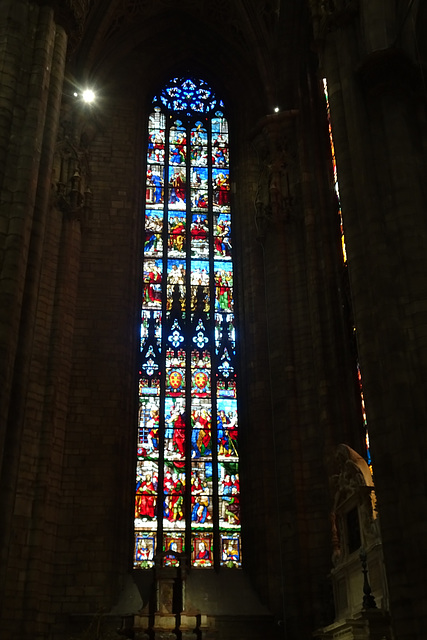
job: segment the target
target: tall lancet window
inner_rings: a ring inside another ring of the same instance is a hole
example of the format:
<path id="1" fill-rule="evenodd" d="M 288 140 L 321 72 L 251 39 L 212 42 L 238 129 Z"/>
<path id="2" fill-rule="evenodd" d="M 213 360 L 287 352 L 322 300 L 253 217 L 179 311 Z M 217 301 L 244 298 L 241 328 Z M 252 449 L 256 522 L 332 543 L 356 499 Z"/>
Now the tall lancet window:
<path id="1" fill-rule="evenodd" d="M 236 382 L 234 302 L 229 167 L 229 138 L 223 103 L 203 79 L 173 78 L 154 99 L 148 127 L 147 172 L 146 184 L 139 392 L 138 448 L 135 509 L 135 568 L 151 568 L 156 560 L 163 566 L 176 566 L 185 556 L 193 567 L 241 566 L 240 500 Z"/>

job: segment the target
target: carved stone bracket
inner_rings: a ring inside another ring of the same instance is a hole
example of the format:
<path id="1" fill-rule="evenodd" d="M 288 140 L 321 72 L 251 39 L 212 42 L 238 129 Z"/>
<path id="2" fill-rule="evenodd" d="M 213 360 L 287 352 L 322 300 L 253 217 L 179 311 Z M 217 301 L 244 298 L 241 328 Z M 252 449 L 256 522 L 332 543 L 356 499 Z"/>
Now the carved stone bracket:
<path id="1" fill-rule="evenodd" d="M 49 4 L 51 5 L 55 12 L 55 21 L 65 29 L 69 39 L 69 49 L 73 50 L 78 43 L 82 35 L 86 18 L 90 8 L 94 0 L 50 0 Z M 46 0 L 37 0 L 41 4 L 47 4 Z"/>
<path id="2" fill-rule="evenodd" d="M 271 222 L 272 216 L 272 211 L 270 206 L 264 204 L 261 200 L 257 199 L 255 203 L 256 212 L 255 217 L 255 221 L 257 233 L 257 237 L 260 241 L 264 240 Z"/>
<path id="3" fill-rule="evenodd" d="M 412 101 L 417 94 L 424 100 L 425 99 L 424 82 L 420 69 L 416 67 L 408 56 L 402 50 L 395 47 L 389 47 L 389 48 L 374 52 L 368 55 L 359 65 L 356 71 L 367 93 L 375 98 L 388 94 L 398 95 L 408 98 Z"/>
<path id="4" fill-rule="evenodd" d="M 255 200 L 255 222 L 259 240 L 263 241 L 269 229 L 279 222 L 291 220 L 295 213 L 296 200 L 293 192 L 296 170 L 296 146 L 294 134 L 294 120 L 297 112 L 293 110 L 270 115 L 261 120 L 253 134 L 252 139 L 259 158 L 259 177 Z"/>
<path id="5" fill-rule="evenodd" d="M 90 215 L 92 207 L 91 175 L 90 168 L 90 144 L 96 132 L 91 123 L 81 114 L 77 114 L 75 109 L 69 105 L 64 105 L 54 160 L 53 175 L 54 205 L 71 219 L 87 219 Z"/>
<path id="6" fill-rule="evenodd" d="M 310 7 L 312 15 L 314 33 L 316 40 L 323 40 L 329 33 L 334 31 L 338 28 L 352 21 L 359 11 L 359 0 L 310 0 Z"/>

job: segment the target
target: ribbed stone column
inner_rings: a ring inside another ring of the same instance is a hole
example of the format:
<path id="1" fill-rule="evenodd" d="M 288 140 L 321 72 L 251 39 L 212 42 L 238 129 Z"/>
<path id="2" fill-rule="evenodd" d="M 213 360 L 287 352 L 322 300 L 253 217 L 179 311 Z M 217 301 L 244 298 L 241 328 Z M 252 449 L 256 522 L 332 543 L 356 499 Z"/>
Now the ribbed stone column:
<path id="1" fill-rule="evenodd" d="M 326 113 L 319 86 L 309 87 L 310 80 L 303 78 L 300 85 L 301 99 L 297 110 L 280 112 L 266 116 L 259 124 L 253 143 L 259 154 L 259 183 L 256 199 L 256 218 L 259 236 L 263 247 L 265 299 L 258 302 L 265 305 L 269 363 L 263 376 L 268 380 L 270 395 L 265 401 L 265 407 L 271 401 L 272 415 L 268 423 L 259 416 L 257 423 L 258 439 L 268 441 L 272 464 L 262 478 L 274 497 L 273 512 L 278 520 L 271 519 L 270 526 L 275 528 L 279 537 L 276 566 L 271 568 L 270 585 L 275 584 L 276 600 L 282 591 L 285 624 L 289 634 L 308 633 L 319 621 L 313 613 L 313 602 L 320 600 L 320 584 L 328 572 L 328 560 L 321 552 L 329 543 L 328 503 L 329 497 L 325 481 L 334 443 L 338 444 L 338 434 L 357 440 L 357 410 L 349 362 L 349 346 L 344 330 L 338 293 L 340 256 L 339 220 L 329 194 L 327 137 L 319 133 L 319 126 L 326 126 Z M 279 611 L 283 603 L 276 602 Z"/>
<path id="2" fill-rule="evenodd" d="M 0 212 L 2 228 L 2 267 L 0 277 L 0 348 L 1 358 L 0 383 L 1 389 L 0 418 L 3 425 L 9 425 L 7 429 L 2 431 L 2 466 L 0 502 L 5 520 L 9 525 L 16 480 L 16 468 L 20 447 L 21 430 L 17 426 L 23 402 L 22 394 L 12 394 L 13 380 L 24 379 L 25 371 L 20 371 L 17 360 L 21 328 L 21 324 L 32 320 L 22 316 L 24 291 L 30 285 L 26 281 L 26 277 L 35 211 L 36 198 L 49 94 L 49 86 L 56 30 L 52 11 L 46 7 L 40 9 L 22 0 L 9 5 L 9 33 L 4 35 L 11 43 L 14 63 L 11 73 L 18 79 L 14 93 L 8 91 L 6 112 L 11 115 L 4 136 L 9 138 L 6 146 L 6 170 L 3 177 Z M 7 536 L 8 527 L 2 527 L 1 536 Z M 1 550 L 8 546 L 1 543 Z M 1 562 L 3 571 L 6 563 Z M 6 53 L 5 60 L 10 59 Z"/>
<path id="3" fill-rule="evenodd" d="M 25 617 L 30 616 L 29 627 L 34 632 L 48 623 L 46 601 L 40 588 L 41 573 L 46 573 L 43 582 L 47 585 L 52 568 L 43 551 L 52 541 L 43 510 L 49 509 L 48 521 L 52 523 L 52 507 L 47 498 L 51 488 L 49 478 L 52 434 L 41 433 L 46 415 L 42 409 L 44 400 L 50 329 L 60 323 L 62 293 L 57 294 L 56 321 L 43 310 L 43 270 L 49 261 L 53 269 L 50 280 L 61 286 L 61 277 L 56 276 L 57 265 L 70 260 L 66 237 L 58 264 L 61 224 L 58 238 L 51 245 L 54 226 L 50 207 L 52 162 L 57 138 L 67 44 L 67 36 L 63 27 L 56 23 L 54 8 L 21 0 L 14 0 L 2 4 L 0 20 L 2 66 L 0 70 L 0 241 L 1 255 L 0 292 L 0 419 L 2 427 L 0 431 L 0 505 L 2 516 L 0 531 L 0 589 L 5 635 L 25 628 Z M 28 543 L 42 543 L 28 565 Z M 47 357 L 44 367 L 37 365 L 37 350 Z M 32 508 L 32 498 L 36 496 L 38 507 Z M 54 384 L 54 375 L 51 371 L 49 383 Z M 35 402 L 39 411 L 30 410 Z"/>
<path id="4" fill-rule="evenodd" d="M 236 242 L 239 259 L 236 264 L 236 291 L 241 293 L 237 299 L 239 307 L 240 346 L 239 350 L 243 366 L 241 372 L 241 395 L 247 400 L 242 403 L 240 421 L 246 427 L 242 430 L 241 455 L 242 477 L 247 478 L 247 500 L 242 493 L 245 527 L 245 567 L 257 579 L 260 590 L 264 593 L 272 594 L 272 599 L 280 611 L 281 599 L 277 584 L 272 584 L 270 578 L 277 568 L 277 559 L 258 552 L 267 545 L 267 540 L 277 549 L 279 542 L 275 493 L 265 488 L 274 486 L 274 470 L 271 461 L 271 438 L 260 435 L 259 428 L 261 424 L 267 428 L 272 423 L 266 312 L 263 257 L 263 249 L 259 239 L 264 237 L 263 221 L 256 222 L 260 214 L 264 217 L 264 211 L 258 209 L 260 178 L 259 149 L 243 137 L 235 147 L 235 180 L 240 186 L 239 205 L 234 214 L 234 227 L 237 231 Z M 259 482 L 252 470 L 258 466 L 263 469 L 263 481 Z"/>
<path id="5" fill-rule="evenodd" d="M 294 319 L 293 297 L 295 282 L 301 277 L 300 262 L 294 259 L 303 236 L 303 226 L 297 216 L 293 198 L 295 181 L 295 125 L 296 111 L 287 111 L 265 116 L 258 124 L 253 137 L 253 149 L 258 161 L 257 187 L 255 197 L 255 219 L 257 235 L 261 246 L 263 265 L 261 272 L 263 282 L 253 303 L 265 314 L 265 332 L 267 360 L 261 374 L 267 389 L 257 412 L 255 406 L 249 418 L 249 424 L 260 443 L 265 443 L 267 456 L 263 476 L 263 486 L 259 496 L 261 514 L 264 510 L 265 526 L 268 531 L 274 531 L 277 555 L 267 568 L 269 597 L 288 625 L 297 608 L 297 595 L 290 587 L 296 577 L 291 557 L 295 552 L 295 538 L 298 526 L 297 503 L 301 485 L 294 485 L 293 458 L 299 459 L 300 437 L 292 437 L 291 431 L 298 423 L 297 377 L 294 344 Z M 255 371 L 256 377 L 260 377 L 260 371 Z"/>
<path id="6" fill-rule="evenodd" d="M 2 253 L 0 321 L 1 331 L 0 353 L 3 366 L 0 373 L 2 400 L 0 407 L 0 414 L 3 425 L 7 422 L 8 407 L 19 328 L 21 309 L 38 177 L 48 97 L 48 88 L 55 30 L 52 11 L 31 6 L 24 0 L 10 3 L 9 12 L 5 22 L 4 39 L 11 44 L 4 53 L 4 60 L 12 63 L 10 67 L 5 62 L 3 70 L 6 82 L 1 82 L 2 89 L 14 80 L 14 87 L 10 86 L 3 100 L 3 112 L 7 115 L 2 130 L 4 169 L 1 197 Z"/>

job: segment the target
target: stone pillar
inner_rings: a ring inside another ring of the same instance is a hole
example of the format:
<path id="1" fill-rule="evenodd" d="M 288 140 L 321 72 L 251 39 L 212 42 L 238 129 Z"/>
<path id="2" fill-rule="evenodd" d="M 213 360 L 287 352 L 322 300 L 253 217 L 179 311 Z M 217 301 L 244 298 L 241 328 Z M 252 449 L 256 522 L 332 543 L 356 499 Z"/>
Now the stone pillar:
<path id="1" fill-rule="evenodd" d="M 426 115 L 425 93 L 417 63 L 399 40 L 402 24 L 397 18 L 395 3 L 384 0 L 376 1 L 312 3 L 322 71 L 328 80 L 332 120 L 349 263 L 351 288 L 371 447 L 390 597 L 391 614 L 396 638 L 402 640 L 422 636 L 426 625 L 427 593 L 425 578 L 420 568 L 425 566 L 427 550 L 423 521 L 427 507 L 426 488 L 427 463 L 422 453 L 427 447 L 426 431 L 421 426 L 427 417 L 427 406 L 424 387 L 427 374 L 425 331 L 427 316 L 426 192 L 424 186 Z"/>
<path id="2" fill-rule="evenodd" d="M 152 632 L 155 640 L 176 640 L 179 624 L 179 614 L 181 609 L 180 572 L 180 568 L 165 568 L 161 567 L 161 558 L 159 557 L 157 562 L 156 571 L 156 586 L 155 609 L 153 615 L 153 620 Z"/>
<path id="3" fill-rule="evenodd" d="M 55 7 L 26 0 L 11 0 L 3 3 L 0 18 L 0 56 L 3 63 L 0 73 L 0 247 L 2 257 L 0 279 L 0 439 L 0 506 L 2 517 L 0 532 L 0 595 L 4 633 L 42 632 L 52 620 L 49 613 L 49 603 L 40 585 L 48 586 L 53 574 L 55 522 L 57 525 L 61 466 L 61 450 L 60 433 L 52 426 L 58 424 L 58 410 L 64 418 L 64 388 L 57 383 L 69 373 L 72 321 L 66 310 L 74 301 L 78 263 L 78 230 L 62 227 L 62 215 L 52 209 L 51 194 L 52 167 L 57 140 L 67 46 L 67 34 L 61 18 L 73 16 L 72 4 L 63 3 L 60 12 L 55 13 Z"/>
<path id="4" fill-rule="evenodd" d="M 2 459 L 1 505 L 7 526 L 2 529 L 2 551 L 7 549 L 17 477 L 17 468 L 21 444 L 24 389 L 28 375 L 28 362 L 33 332 L 32 320 L 37 297 L 40 265 L 40 249 L 46 217 L 45 208 L 49 192 L 49 166 L 53 153 L 56 135 L 55 118 L 57 123 L 61 96 L 60 89 L 65 58 L 65 35 L 60 28 L 57 32 L 52 10 L 47 7 L 40 8 L 23 1 L 10 4 L 9 15 L 4 16 L 4 27 L 8 34 L 9 51 L 4 51 L 4 58 L 10 61 L 10 66 L 5 65 L 3 73 L 6 77 L 1 83 L 6 93 L 3 110 L 9 117 L 3 127 L 2 150 L 5 157 L 2 190 L 3 260 L 1 278 L 1 373 L 1 422 L 9 427 L 2 431 Z M 46 118 L 48 111 L 52 119 L 47 125 Z M 39 178 L 45 180 L 38 187 Z M 3 570 L 7 563 L 1 562 Z"/>
<path id="5" fill-rule="evenodd" d="M 329 558 L 322 556 L 322 551 L 328 544 L 328 492 L 325 483 L 328 462 L 341 434 L 346 433 L 353 443 L 357 438 L 357 414 L 352 376 L 348 373 L 350 345 L 344 329 L 338 292 L 340 251 L 339 220 L 330 195 L 327 165 L 327 138 L 319 134 L 319 127 L 326 126 L 325 108 L 318 86 L 311 87 L 306 78 L 300 78 L 300 101 L 296 110 L 269 115 L 260 122 L 254 140 L 259 159 L 259 182 L 255 204 L 258 235 L 263 247 L 265 294 L 264 304 L 267 321 L 269 368 L 265 373 L 270 389 L 270 396 L 264 403 L 271 402 L 272 416 L 268 423 L 258 416 L 257 437 L 268 441 L 273 462 L 270 466 L 272 478 L 266 475 L 275 502 L 272 513 L 277 515 L 277 523 L 271 516 L 270 529 L 275 528 L 279 537 L 276 566 L 271 568 L 271 585 L 275 584 L 275 605 L 280 612 L 282 604 L 276 600 L 282 595 L 284 622 L 290 635 L 314 628 L 325 592 Z"/>
<path id="6" fill-rule="evenodd" d="M 296 610 L 298 596 L 290 588 L 296 575 L 291 556 L 298 556 L 294 542 L 298 527 L 298 488 L 294 483 L 294 460 L 299 459 L 299 440 L 291 436 L 292 426 L 298 424 L 297 373 L 295 366 L 302 365 L 301 359 L 296 365 L 294 347 L 295 335 L 293 317 L 297 310 L 293 306 L 295 281 L 301 274 L 299 260 L 295 259 L 302 244 L 303 229 L 295 203 L 296 163 L 295 112 L 288 111 L 269 115 L 259 122 L 253 140 L 254 153 L 258 159 L 258 181 L 255 196 L 255 225 L 263 261 L 263 285 L 254 304 L 264 311 L 268 361 L 264 369 L 267 391 L 258 417 L 254 421 L 256 409 L 249 420 L 255 422 L 254 437 L 266 443 L 270 462 L 265 462 L 264 484 L 269 486 L 268 496 L 259 495 L 261 513 L 265 510 L 266 528 L 277 536 L 274 547 L 278 551 L 273 563 L 267 568 L 269 596 L 275 610 L 281 612 L 284 617 Z M 267 409 L 272 411 L 268 421 L 263 420 Z M 288 430 L 287 447 L 282 446 Z M 261 443 L 259 455 L 263 454 Z"/>

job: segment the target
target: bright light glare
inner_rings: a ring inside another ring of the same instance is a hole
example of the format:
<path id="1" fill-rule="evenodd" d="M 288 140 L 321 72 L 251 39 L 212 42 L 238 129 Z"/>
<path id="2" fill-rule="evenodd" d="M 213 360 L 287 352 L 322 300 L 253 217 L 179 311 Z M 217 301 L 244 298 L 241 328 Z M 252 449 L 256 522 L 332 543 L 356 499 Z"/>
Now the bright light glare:
<path id="1" fill-rule="evenodd" d="M 277 113 L 280 111 L 279 107 L 276 106 L 274 109 L 274 112 Z"/>
<path id="2" fill-rule="evenodd" d="M 95 99 L 95 95 L 93 91 L 89 89 L 88 89 L 84 91 L 82 95 L 83 99 L 86 103 L 90 103 L 94 101 Z"/>

